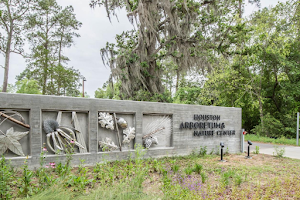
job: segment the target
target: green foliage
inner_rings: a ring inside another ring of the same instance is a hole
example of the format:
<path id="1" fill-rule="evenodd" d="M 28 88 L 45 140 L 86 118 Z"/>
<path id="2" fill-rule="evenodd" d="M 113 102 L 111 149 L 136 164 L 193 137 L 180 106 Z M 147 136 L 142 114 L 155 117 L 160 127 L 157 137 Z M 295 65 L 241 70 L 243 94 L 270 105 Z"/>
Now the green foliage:
<path id="1" fill-rule="evenodd" d="M 275 151 L 275 155 L 273 151 L 273 155 L 279 158 L 282 158 L 285 153 L 285 149 L 283 146 L 282 148 L 279 146 L 274 146 Z"/>
<path id="2" fill-rule="evenodd" d="M 196 163 L 194 167 L 194 170 L 192 170 L 198 174 L 201 174 L 203 167 L 202 165 Z"/>
<path id="3" fill-rule="evenodd" d="M 39 192 L 44 190 L 52 185 L 55 179 L 52 176 L 49 172 L 50 172 L 51 168 L 55 168 L 55 163 L 49 163 L 49 165 L 46 165 L 45 160 L 46 156 L 48 151 L 47 151 L 46 147 L 44 147 L 41 149 L 40 158 L 40 168 L 36 170 L 36 177 L 38 178 L 39 184 L 38 190 Z"/>
<path id="4" fill-rule="evenodd" d="M 203 146 L 205 147 L 200 147 L 199 156 L 202 157 L 206 155 L 207 153 L 207 146 Z"/>
<path id="5" fill-rule="evenodd" d="M 121 82 L 118 82 L 114 84 L 113 85 L 112 81 L 108 81 L 103 84 L 102 88 L 98 88 L 95 92 L 95 98 L 110 99 L 120 99 L 120 92 L 119 90 Z"/>
<path id="6" fill-rule="evenodd" d="M 188 167 L 184 169 L 185 174 L 187 175 L 191 175 L 194 171 L 194 169 L 190 166 L 188 166 Z"/>
<path id="7" fill-rule="evenodd" d="M 200 94 L 201 96 L 201 89 L 199 86 L 195 86 L 193 87 L 182 87 L 178 88 L 178 89 L 175 95 L 174 99 L 174 103 L 189 104 L 199 104 L 203 103 L 201 101 Z"/>
<path id="8" fill-rule="evenodd" d="M 246 135 L 245 136 L 245 140 L 255 141 L 260 142 L 268 143 L 279 144 L 292 145 L 296 145 L 296 139 L 294 138 L 289 139 L 283 136 L 279 138 L 271 138 L 257 135 L 253 134 L 248 134 Z"/>
<path id="9" fill-rule="evenodd" d="M 72 174 L 66 177 L 65 186 L 68 187 L 74 187 L 79 191 L 84 191 L 84 190 L 88 184 L 91 188 L 93 185 L 93 184 L 95 181 L 93 178 L 89 179 L 87 175 L 87 168 L 82 166 L 84 164 L 84 160 L 81 160 L 81 163 L 78 168 L 78 173 L 75 175 Z"/>
<path id="10" fill-rule="evenodd" d="M 171 168 L 174 173 L 177 173 L 179 169 L 179 165 L 175 165 L 175 163 Z"/>
<path id="11" fill-rule="evenodd" d="M 13 175 L 11 170 L 11 166 L 6 162 L 4 157 L 3 155 L 0 161 L 0 199 L 11 199 L 12 197 L 11 193 L 12 189 L 10 184 L 13 179 Z"/>
<path id="12" fill-rule="evenodd" d="M 233 170 L 229 170 L 221 174 L 221 184 L 225 186 L 228 186 L 230 182 L 232 179 L 233 178 L 235 177 L 235 172 Z"/>
<path id="13" fill-rule="evenodd" d="M 283 132 L 283 129 L 284 127 L 282 123 L 274 117 L 272 116 L 268 113 L 263 118 L 263 124 L 261 123 L 255 127 L 252 131 L 253 132 L 259 135 L 263 136 L 272 137 L 276 137 L 280 136 Z"/>
<path id="14" fill-rule="evenodd" d="M 235 184 L 238 186 L 240 186 L 243 181 L 242 176 L 238 174 L 236 174 L 234 180 Z"/>
<path id="15" fill-rule="evenodd" d="M 201 175 L 201 179 L 202 183 L 205 183 L 208 177 L 207 176 L 205 172 L 201 172 L 200 175 Z"/>
<path id="16" fill-rule="evenodd" d="M 19 192 L 21 196 L 28 197 L 34 194 L 37 188 L 34 188 L 32 184 L 31 185 L 32 179 L 34 174 L 33 171 L 29 170 L 28 168 L 27 159 L 26 159 L 23 166 L 23 173 L 21 179 L 21 185 L 19 189 Z"/>
<path id="17" fill-rule="evenodd" d="M 4 64 L 4 75 L 2 92 L 8 92 L 8 80 L 10 65 L 9 66 L 10 60 L 10 53 L 15 53 L 23 55 L 24 53 L 23 47 L 25 38 L 24 37 L 26 32 L 25 27 L 26 23 L 26 19 L 30 12 L 33 4 L 36 0 L 28 0 L 24 1 L 20 0 L 1 0 L 0 3 L 1 10 L 0 13 L 0 26 L 1 30 L 0 39 L 0 52 L 4 55 L 5 59 Z"/>
<path id="18" fill-rule="evenodd" d="M 14 188 L 23 188 L 24 177 L 27 177 L 27 184 L 32 190 L 31 194 L 26 195 L 19 193 L 18 195 L 15 190 L 6 190 L 13 199 L 17 199 L 24 196 L 28 199 L 100 199 L 149 199 L 212 199 L 225 198 L 237 199 L 243 196 L 259 199 L 263 196 L 271 199 L 280 196 L 284 198 L 296 198 L 300 197 L 300 193 L 297 189 L 300 182 L 298 178 L 292 174 L 298 174 L 300 161 L 291 159 L 281 158 L 282 162 L 278 163 L 275 158 L 268 156 L 257 155 L 263 164 L 258 166 L 251 162 L 246 164 L 242 159 L 239 163 L 239 156 L 234 154 L 231 158 L 235 161 L 234 166 L 230 165 L 222 165 L 212 156 L 190 158 L 189 156 L 179 157 L 168 157 L 157 159 L 142 159 L 146 151 L 140 146 L 136 148 L 136 152 L 126 160 L 109 162 L 104 160 L 93 167 L 84 167 L 84 160 L 66 176 L 60 175 L 55 170 L 48 170 L 49 176 L 53 176 L 57 177 L 55 183 L 51 186 L 40 190 L 38 180 L 27 174 L 34 171 L 29 171 L 26 161 L 22 168 L 23 173 L 15 173 L 3 158 L 0 162 L 4 168 L 0 168 L 5 171 L 4 176 L 4 180 L 9 177 L 9 187 Z M 189 175 L 183 175 L 180 171 L 175 172 L 169 169 L 176 164 L 180 167 L 190 169 Z M 44 158 L 46 152 L 41 154 L 40 162 L 42 166 L 46 164 Z M 191 167 L 190 162 L 203 163 L 202 165 Z M 159 166 L 161 172 L 153 171 L 155 166 Z M 200 174 L 192 173 L 201 170 L 194 170 L 202 168 Z M 220 176 L 220 182 L 215 181 L 218 176 Z M 276 177 L 273 176 L 276 172 Z"/>
<path id="19" fill-rule="evenodd" d="M 36 80 L 39 87 L 42 91 L 43 95 L 48 94 L 53 95 L 76 96 L 80 93 L 78 89 L 81 84 L 81 75 L 78 70 L 64 66 L 62 65 L 70 59 L 62 54 L 63 48 L 68 48 L 74 43 L 73 38 L 75 37 L 79 37 L 79 33 L 73 32 L 80 28 L 81 24 L 75 17 L 73 6 L 68 6 L 64 8 L 58 5 L 55 0 L 39 0 L 35 5 L 32 12 L 28 18 L 27 28 L 28 32 L 27 37 L 31 46 L 31 54 L 27 60 L 29 64 L 25 70 L 17 77 L 18 82 L 24 78 Z"/>
<path id="20" fill-rule="evenodd" d="M 8 83 L 6 92 L 11 93 L 12 93 L 16 92 L 16 88 L 15 85 L 11 84 L 9 84 Z M 3 89 L 2 85 L 0 88 L 0 91 L 4 90 Z"/>
<path id="21" fill-rule="evenodd" d="M 259 154 L 259 146 L 255 146 L 255 151 L 252 152 L 255 154 Z"/>
<path id="22" fill-rule="evenodd" d="M 39 88 L 38 82 L 36 80 L 30 79 L 30 80 L 26 78 L 16 82 L 16 85 L 17 89 L 16 93 L 20 93 L 33 94 L 41 94 L 41 92 Z"/>
<path id="23" fill-rule="evenodd" d="M 189 76 L 196 71 L 210 70 L 213 63 L 220 54 L 229 48 L 231 43 L 238 42 L 234 40 L 238 28 L 230 22 L 235 18 L 238 6 L 238 2 L 234 1 L 229 2 L 219 1 L 214 2 L 210 1 L 203 3 L 197 1 L 193 1 L 184 2 L 180 0 L 170 1 L 147 1 L 147 6 L 141 6 L 142 2 L 136 1 L 109 1 L 93 0 L 90 5 L 93 7 L 100 6 L 105 6 L 109 19 L 114 11 L 120 8 L 125 8 L 128 13 L 129 20 L 138 24 L 138 30 L 134 30 L 125 32 L 116 36 L 116 43 L 107 43 L 105 47 L 101 49 L 101 55 L 104 64 L 109 66 L 112 70 L 112 75 L 117 81 L 121 81 L 120 91 L 123 99 L 132 99 L 141 100 L 148 99 L 168 102 L 170 96 L 165 95 L 166 91 L 171 94 L 174 94 L 173 88 L 177 91 L 176 100 L 177 103 L 199 103 L 199 87 L 190 88 L 186 86 L 182 89 L 179 88 L 179 82 L 183 79 L 185 75 Z M 203 30 L 211 31 L 215 34 L 203 34 Z M 136 21 L 136 16 L 146 16 Z M 188 98 L 183 95 L 187 90 Z M 227 38 L 220 42 L 223 37 Z"/>

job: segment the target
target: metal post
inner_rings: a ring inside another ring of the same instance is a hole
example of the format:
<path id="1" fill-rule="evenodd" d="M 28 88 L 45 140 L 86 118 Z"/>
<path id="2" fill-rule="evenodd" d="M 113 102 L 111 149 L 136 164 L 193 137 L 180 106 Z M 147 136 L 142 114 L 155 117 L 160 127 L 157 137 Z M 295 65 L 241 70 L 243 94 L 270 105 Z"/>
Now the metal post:
<path id="1" fill-rule="evenodd" d="M 244 136 L 243 131 L 244 133 L 245 129 L 242 129 L 241 134 L 241 153 L 245 152 L 244 151 Z"/>
<path id="2" fill-rule="evenodd" d="M 221 161 L 223 161 L 223 148 L 221 148 Z"/>
<path id="3" fill-rule="evenodd" d="M 296 144 L 298 147 L 299 143 L 299 112 L 297 112 L 297 129 L 296 140 Z"/>
<path id="4" fill-rule="evenodd" d="M 81 85 L 83 85 L 82 90 L 82 97 L 84 97 L 84 83 L 86 80 L 86 78 L 84 76 L 82 82 L 83 80 L 83 84 Z"/>
<path id="5" fill-rule="evenodd" d="M 250 157 L 250 145 L 248 145 L 248 157 Z"/>

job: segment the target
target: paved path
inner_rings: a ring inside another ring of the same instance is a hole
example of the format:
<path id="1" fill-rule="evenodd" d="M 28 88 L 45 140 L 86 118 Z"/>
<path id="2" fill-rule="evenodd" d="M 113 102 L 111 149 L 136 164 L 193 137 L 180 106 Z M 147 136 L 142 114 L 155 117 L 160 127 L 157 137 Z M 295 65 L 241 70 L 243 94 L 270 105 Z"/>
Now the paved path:
<path id="1" fill-rule="evenodd" d="M 282 156 L 286 157 L 300 159 L 300 145 L 299 147 L 293 146 L 281 145 L 277 145 L 264 143 L 252 142 L 253 144 L 254 145 L 250 146 L 250 153 L 253 154 L 251 153 L 255 150 L 255 146 L 259 146 L 259 152 L 264 154 L 273 155 L 273 151 L 276 156 L 276 152 L 274 146 L 279 146 L 279 148 L 285 148 L 285 154 Z M 245 142 L 244 147 L 244 151 L 247 151 L 248 146 L 247 142 Z"/>

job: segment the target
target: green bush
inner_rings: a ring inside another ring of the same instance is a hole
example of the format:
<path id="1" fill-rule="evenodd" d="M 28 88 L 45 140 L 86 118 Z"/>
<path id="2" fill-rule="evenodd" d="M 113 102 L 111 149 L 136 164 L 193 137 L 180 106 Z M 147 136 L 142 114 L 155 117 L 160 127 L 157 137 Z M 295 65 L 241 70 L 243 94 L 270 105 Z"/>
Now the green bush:
<path id="1" fill-rule="evenodd" d="M 282 158 L 285 153 L 285 148 L 284 147 L 280 148 L 279 146 L 274 146 L 275 150 L 275 155 L 273 151 L 273 155 L 274 155 L 279 158 Z"/>
<path id="2" fill-rule="evenodd" d="M 251 131 L 261 136 L 273 137 L 277 137 L 281 136 L 284 131 L 284 127 L 282 123 L 279 120 L 272 116 L 268 113 L 263 118 L 263 124 L 261 123 L 253 128 Z"/>
<path id="3" fill-rule="evenodd" d="M 0 161 L 0 199 L 9 199 L 11 198 L 11 194 L 10 192 L 11 190 L 10 183 L 12 179 L 11 165 L 10 167 L 10 165 L 6 163 L 4 156 L 3 155 Z"/>

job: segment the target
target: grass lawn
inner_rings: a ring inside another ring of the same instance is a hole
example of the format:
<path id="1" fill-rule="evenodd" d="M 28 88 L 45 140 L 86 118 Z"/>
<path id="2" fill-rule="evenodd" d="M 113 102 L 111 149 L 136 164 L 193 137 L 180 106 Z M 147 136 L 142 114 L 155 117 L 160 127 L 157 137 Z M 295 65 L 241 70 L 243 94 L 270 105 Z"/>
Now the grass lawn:
<path id="1" fill-rule="evenodd" d="M 130 200 L 135 199 L 155 199 L 159 200 L 180 199 L 289 199 L 300 199 L 300 179 L 299 175 L 300 167 L 300 160 L 285 158 L 278 158 L 273 156 L 260 154 L 254 155 L 252 159 L 245 159 L 245 154 L 226 155 L 224 158 L 228 162 L 219 162 L 220 157 L 216 155 L 202 155 L 196 153 L 192 155 L 184 157 L 169 157 L 158 159 L 139 159 L 143 157 L 143 151 L 138 150 L 136 158 L 131 160 L 100 163 L 92 167 L 87 167 L 81 166 L 74 168 L 59 164 L 51 165 L 56 167 L 50 168 L 41 168 L 36 171 L 29 171 L 25 164 L 20 170 L 13 169 L 8 165 L 4 164 L 3 159 L 0 164 L 3 182 L 0 182 L 0 199 L 20 198 L 57 200 L 80 199 L 126 199 Z"/>
<path id="2" fill-rule="evenodd" d="M 268 143 L 279 144 L 288 145 L 292 145 L 296 146 L 296 139 L 294 138 L 290 139 L 284 138 L 286 137 L 277 138 L 277 139 L 266 137 L 260 136 L 253 134 L 246 134 L 245 137 L 245 141 L 250 140 L 250 141 L 259 142 Z"/>

